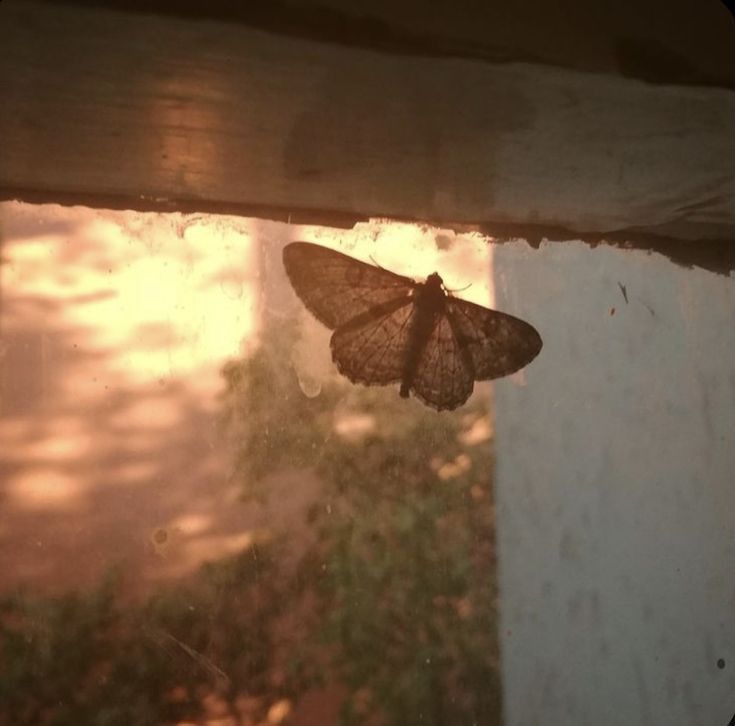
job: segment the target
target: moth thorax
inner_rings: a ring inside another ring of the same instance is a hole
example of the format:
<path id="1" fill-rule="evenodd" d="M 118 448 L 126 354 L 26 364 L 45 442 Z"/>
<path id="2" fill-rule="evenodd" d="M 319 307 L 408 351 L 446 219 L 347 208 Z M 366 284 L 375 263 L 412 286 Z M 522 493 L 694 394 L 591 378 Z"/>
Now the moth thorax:
<path id="1" fill-rule="evenodd" d="M 425 302 L 425 304 L 441 305 L 446 295 L 443 286 L 442 278 L 435 272 L 428 276 L 424 284 L 421 297 Z"/>
<path id="2" fill-rule="evenodd" d="M 446 294 L 443 287 L 442 279 L 436 272 L 428 276 L 423 284 L 419 286 L 416 302 L 420 311 L 426 314 L 430 314 L 434 315 L 439 314 L 444 310 Z"/>

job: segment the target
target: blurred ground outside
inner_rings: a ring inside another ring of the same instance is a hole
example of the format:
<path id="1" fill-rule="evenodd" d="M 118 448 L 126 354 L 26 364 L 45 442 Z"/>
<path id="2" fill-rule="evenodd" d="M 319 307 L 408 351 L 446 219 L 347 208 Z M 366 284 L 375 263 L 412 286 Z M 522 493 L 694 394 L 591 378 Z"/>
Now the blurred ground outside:
<path id="1" fill-rule="evenodd" d="M 457 663 L 486 685 L 450 708 L 480 708 L 493 722 L 500 716 L 497 704 L 492 516 L 487 385 L 480 385 L 466 411 L 443 417 L 389 389 L 373 391 L 339 382 L 329 358 L 328 333 L 305 312 L 285 282 L 279 253 L 286 242 L 300 238 L 332 246 L 418 278 L 440 269 L 448 288 L 470 287 L 461 294 L 485 305 L 492 301 L 488 242 L 478 235 L 455 236 L 432 228 L 372 222 L 345 232 L 234 218 L 149 214 L 6 203 L 2 207 L 2 471 L 3 524 L 0 530 L 0 597 L 6 597 L 6 649 L 20 680 L 41 678 L 53 704 L 100 668 L 112 669 L 108 687 L 150 690 L 137 718 L 198 708 L 208 718 L 239 712 L 244 674 L 250 673 L 251 705 L 240 709 L 243 722 L 298 723 L 334 723 L 341 704 L 359 712 L 388 708 L 390 723 L 429 708 L 422 720 L 441 723 L 444 699 L 467 688 L 450 682 L 423 690 L 429 679 L 446 678 Z M 360 637 L 375 642 L 387 636 L 378 613 L 400 618 L 424 608 L 424 615 L 404 624 L 394 648 L 397 671 L 382 681 L 382 663 L 362 673 Z M 327 578 L 329 596 L 351 600 L 322 618 L 301 589 L 318 588 L 320 575 L 305 576 L 315 555 L 335 563 Z M 341 665 L 325 683 L 309 681 L 316 666 L 309 633 L 320 630 L 339 647 Z M 60 699 L 61 712 L 78 719 L 120 699 L 99 689 Z M 31 708 L 37 720 L 48 700 L 16 685 L 11 709 L 16 721 Z M 48 669 L 94 641 L 109 644 L 55 678 Z M 110 601 L 104 584 L 112 569 L 122 577 L 122 588 Z M 70 651 L 53 624 L 60 616 L 75 635 Z M 160 690 L 161 673 L 184 689 L 179 697 Z M 133 666 L 108 654 L 120 647 L 138 655 Z M 243 500 L 244 480 L 263 480 L 258 493 Z M 420 631 L 436 618 L 446 623 L 427 639 Z M 380 561 L 381 544 L 408 537 Z M 406 653 L 419 654 L 426 647 L 426 661 L 400 664 Z M 294 672 L 288 664 L 299 652 L 312 655 Z M 130 629 L 130 619 L 143 618 L 141 635 Z M 286 330 L 299 329 L 295 344 L 283 338 Z M 103 623 L 122 619 L 118 635 Z M 461 656 L 466 638 L 478 652 Z M 361 522 L 362 534 L 351 533 L 352 521 Z M 360 634 L 367 621 L 376 632 Z M 208 626 L 207 611 L 220 616 Z M 384 688 L 385 698 L 368 704 Z"/>

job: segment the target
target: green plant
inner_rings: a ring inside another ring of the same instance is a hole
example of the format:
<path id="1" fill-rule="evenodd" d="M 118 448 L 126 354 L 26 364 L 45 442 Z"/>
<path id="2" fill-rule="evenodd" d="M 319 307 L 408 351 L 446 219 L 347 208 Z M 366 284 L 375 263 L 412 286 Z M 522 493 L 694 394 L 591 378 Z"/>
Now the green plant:
<path id="1" fill-rule="evenodd" d="M 93 590 L 50 599 L 16 592 L 0 601 L 0 724 L 30 724 L 156 724 L 204 718 L 213 699 L 223 712 L 263 721 L 272 705 L 286 699 L 292 704 L 317 683 L 339 683 L 344 689 L 341 720 L 345 724 L 478 724 L 494 726 L 500 722 L 500 710 L 490 442 L 466 435 L 487 420 L 486 399 L 476 395 L 474 404 L 452 414 L 438 414 L 413 401 L 399 400 L 394 390 L 354 387 L 335 377 L 313 398 L 303 394 L 289 360 L 293 331 L 287 329 L 248 359 L 232 363 L 225 370 L 224 420 L 238 447 L 238 470 L 245 498 L 268 503 L 273 484 L 285 472 L 313 488 L 310 506 L 284 530 L 275 530 L 239 555 L 208 564 L 189 582 L 160 588 L 147 601 L 137 604 L 120 596 L 120 580 L 114 573 Z"/>
<path id="2" fill-rule="evenodd" d="M 240 462 L 244 496 L 268 497 L 263 485 L 286 466 L 315 474 L 321 485 L 310 511 L 308 524 L 316 539 L 300 560 L 301 580 L 313 589 L 321 619 L 305 647 L 330 655 L 326 678 L 340 681 L 348 688 L 342 711 L 345 725 L 376 719 L 387 724 L 497 724 L 500 717 L 493 513 L 491 480 L 492 456 L 489 442 L 474 446 L 462 442 L 468 429 L 485 416 L 484 399 L 456 414 L 439 414 L 416 403 L 399 399 L 393 390 L 349 386 L 337 378 L 323 386 L 320 397 L 308 398 L 301 391 L 287 354 L 289 334 L 228 371 L 233 408 L 248 412 L 239 418 Z M 369 421 L 369 432 L 354 439 L 339 436 L 337 420 Z"/>
<path id="3" fill-rule="evenodd" d="M 170 723 L 202 717 L 207 699 L 215 698 L 233 713 L 239 696 L 249 695 L 253 717 L 264 718 L 270 705 L 281 698 L 293 698 L 311 683 L 305 671 L 287 671 L 287 659 L 279 645 L 279 619 L 288 600 L 280 590 L 283 580 L 277 576 L 278 560 L 277 547 L 256 545 L 238 556 L 205 566 L 191 583 L 162 588 L 144 604 L 127 603 L 120 596 L 119 578 L 110 575 L 96 590 L 53 598 L 32 597 L 18 593 L 0 601 L 0 723 L 14 726 L 47 724 L 62 725 L 82 724 L 109 725 Z M 285 674 L 276 685 L 273 681 L 275 671 Z"/>

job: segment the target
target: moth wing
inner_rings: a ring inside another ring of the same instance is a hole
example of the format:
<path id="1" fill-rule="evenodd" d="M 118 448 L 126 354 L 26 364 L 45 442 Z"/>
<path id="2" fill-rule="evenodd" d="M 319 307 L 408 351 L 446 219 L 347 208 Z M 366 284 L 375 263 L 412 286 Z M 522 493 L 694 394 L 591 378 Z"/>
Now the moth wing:
<path id="1" fill-rule="evenodd" d="M 407 304 L 416 283 L 411 279 L 365 263 L 328 248 L 305 242 L 293 242 L 283 249 L 284 266 L 293 288 L 308 310 L 321 322 L 331 329 L 336 329 L 361 315 L 392 301 L 403 298 Z"/>
<path id="2" fill-rule="evenodd" d="M 385 385 L 401 380 L 404 368 L 412 318 L 415 312 L 413 302 L 409 299 L 399 299 L 383 303 L 358 316 L 336 330 L 333 334 L 331 340 L 332 357 L 339 371 L 354 383 Z"/>
<path id="3" fill-rule="evenodd" d="M 474 385 L 474 377 L 471 361 L 461 347 L 457 339 L 449 319 L 446 315 L 440 315 L 427 341 L 418 363 L 411 387 L 414 394 L 426 404 L 438 410 L 452 410 L 463 404 L 471 395 Z"/>
<path id="4" fill-rule="evenodd" d="M 500 312 L 457 298 L 447 297 L 446 314 L 458 344 L 471 362 L 475 380 L 488 380 L 511 374 L 529 364 L 539 353 L 543 345 L 541 337 L 534 327 L 519 318 Z"/>

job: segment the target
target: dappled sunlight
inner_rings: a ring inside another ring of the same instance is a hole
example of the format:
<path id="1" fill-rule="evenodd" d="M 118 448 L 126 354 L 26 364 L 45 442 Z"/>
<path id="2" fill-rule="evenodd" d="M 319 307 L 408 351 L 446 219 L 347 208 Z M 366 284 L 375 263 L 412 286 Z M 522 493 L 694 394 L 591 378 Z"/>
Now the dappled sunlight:
<path id="1" fill-rule="evenodd" d="M 154 429 L 165 430 L 175 426 L 181 417 L 180 403 L 175 397 L 158 395 L 141 400 L 134 400 L 127 406 L 115 412 L 110 416 L 109 421 L 111 426 L 139 432 Z"/>
<path id="2" fill-rule="evenodd" d="M 255 530 L 228 534 L 197 532 L 173 525 L 169 527 L 155 529 L 150 538 L 151 547 L 160 561 L 155 569 L 148 573 L 156 579 L 163 577 L 170 578 L 177 578 L 192 574 L 191 563 L 213 562 L 228 556 L 239 554 L 251 547 L 259 538 Z"/>
<path id="3" fill-rule="evenodd" d="M 291 505 L 264 514 L 238 505 L 236 487 L 227 484 L 231 455 L 217 420 L 224 362 L 257 350 L 264 325 L 278 325 L 297 316 L 304 329 L 289 354 L 302 392 L 306 398 L 320 398 L 324 386 L 338 378 L 329 354 L 329 332 L 304 313 L 286 285 L 279 253 L 284 244 L 295 239 L 310 240 L 420 279 L 439 269 L 449 289 L 470 286 L 458 294 L 486 305 L 492 301 L 489 246 L 480 235 L 455 236 L 424 226 L 372 221 L 341 230 L 202 215 L 150 214 L 3 203 L 2 328 L 2 410 L 0 444 L 5 452 L 2 494 L 6 511 L 16 517 L 2 536 L 6 545 L 33 528 L 44 528 L 45 553 L 79 551 L 74 568 L 54 567 L 51 559 L 39 570 L 33 548 L 0 548 L 2 583 L 21 582 L 31 573 L 48 572 L 50 585 L 68 587 L 91 580 L 121 557 L 146 581 L 189 573 L 201 562 L 228 555 L 252 545 L 252 534 L 266 516 L 278 523 L 305 509 L 308 497 L 288 492 Z M 348 443 L 357 443 L 376 432 L 376 417 L 349 406 L 335 410 L 334 433 Z M 151 532 L 167 532 L 162 541 L 152 539 Z"/>
<path id="4" fill-rule="evenodd" d="M 93 447 L 93 442 L 88 434 L 81 432 L 67 432 L 62 426 L 58 426 L 56 435 L 48 437 L 29 446 L 29 452 L 36 461 L 45 460 L 68 461 L 85 455 Z"/>
<path id="5" fill-rule="evenodd" d="M 73 511 L 78 509 L 84 498 L 86 484 L 77 477 L 62 472 L 52 467 L 35 467 L 28 469 L 21 474 L 9 477 L 5 482 L 4 491 L 6 499 L 4 505 L 8 511 L 43 509 L 57 511 Z"/>
<path id="6" fill-rule="evenodd" d="M 247 220 L 122 212 L 3 203 L 2 278 L 2 416 L 0 420 L 0 445 L 5 453 L 1 493 L 6 513 L 13 516 L 12 525 L 5 528 L 0 553 L 1 584 L 28 581 L 45 572 L 43 586 L 68 588 L 96 577 L 122 557 L 138 563 L 138 572 L 148 577 L 167 576 L 144 551 L 151 527 L 169 512 L 179 517 L 207 516 L 213 523 L 211 543 L 184 552 L 177 572 L 193 571 L 202 559 L 231 554 L 242 526 L 232 516 L 221 518 L 215 512 L 231 505 L 220 501 L 227 467 L 227 448 L 217 434 L 217 396 L 222 389 L 221 368 L 225 361 L 257 346 L 260 296 L 257 248 L 260 243 Z M 35 529 L 42 529 L 47 566 L 37 567 L 38 550 L 9 546 Z M 61 558 L 71 548 L 78 553 L 73 566 L 54 566 L 54 552 Z M 182 529 L 184 539 L 197 533 Z"/>
<path id="7" fill-rule="evenodd" d="M 485 623 L 493 617 L 494 580 L 486 575 L 493 564 L 489 386 L 480 386 L 466 409 L 441 415 L 414 400 L 401 399 L 393 388 L 353 386 L 337 372 L 330 356 L 329 331 L 308 316 L 288 284 L 281 251 L 292 240 L 312 240 L 398 272 L 425 279 L 434 270 L 444 275 L 445 287 L 486 306 L 493 300 L 487 240 L 477 235 L 454 235 L 418 225 L 366 222 L 349 231 L 212 216 L 146 214 L 3 203 L 0 492 L 6 517 L 0 522 L 0 594 L 22 586 L 35 600 L 10 595 L 16 613 L 31 613 L 37 602 L 44 609 L 27 620 L 0 620 L 18 629 L 18 714 L 27 702 L 60 716 L 75 706 L 54 694 L 73 692 L 79 683 L 91 683 L 104 708 L 113 701 L 126 713 L 137 708 L 117 694 L 147 690 L 142 708 L 159 719 L 131 717 L 127 722 L 186 723 L 174 714 L 202 714 L 207 723 L 301 724 L 302 715 L 317 704 L 315 711 L 335 713 L 338 703 L 350 698 L 355 709 L 366 714 L 382 707 L 374 690 L 395 658 L 406 663 L 427 645 L 422 621 L 435 630 L 428 656 L 410 667 L 410 684 L 444 679 L 451 697 L 441 708 L 494 713 L 497 673 L 488 666 L 497 643 Z M 22 684 L 46 678 L 47 661 L 73 671 L 71 692 L 62 673 L 41 693 Z M 352 693 L 349 671 L 364 660 L 367 683 Z M 374 661 L 370 645 L 380 639 L 391 656 Z M 325 667 L 327 689 L 312 680 Z M 477 683 L 490 684 L 490 696 L 479 694 Z M 417 615 L 405 621 L 404 603 Z M 480 655 L 463 658 L 468 647 Z"/>
<path id="8" fill-rule="evenodd" d="M 256 539 L 254 534 L 249 531 L 226 535 L 222 534 L 200 535 L 193 537 L 189 536 L 183 544 L 178 554 L 181 564 L 177 569 L 173 564 L 169 570 L 169 575 L 176 576 L 186 574 L 190 571 L 188 563 L 192 560 L 199 562 L 212 561 L 242 552 L 252 545 Z"/>
<path id="9" fill-rule="evenodd" d="M 103 378 L 109 387 L 187 376 L 187 385 L 211 394 L 218 389 L 218 361 L 240 353 L 240 341 L 244 338 L 252 345 L 257 344 L 257 317 L 258 291 L 251 278 L 255 270 L 252 239 L 244 222 L 232 222 L 230 228 L 221 220 L 209 222 L 202 217 L 184 221 L 181 215 L 139 215 L 129 212 L 98 212 L 77 208 L 69 210 L 45 206 L 44 213 L 70 218 L 77 224 L 73 235 L 44 235 L 15 244 L 11 233 L 5 243 L 4 287 L 18 299 L 34 298 L 64 305 L 63 321 L 84 334 L 86 347 L 110 353 L 102 367 L 96 359 L 61 383 L 71 397 L 98 396 Z M 240 277 L 236 295 L 232 285 L 210 282 L 225 273 Z M 5 204 L 6 214 L 12 213 L 12 205 Z M 223 330 L 237 332 L 233 335 L 222 335 Z M 5 326 L 13 327 L 13 320 L 5 320 Z"/>
<path id="10" fill-rule="evenodd" d="M 335 433 L 342 438 L 351 442 L 356 442 L 375 431 L 377 424 L 375 416 L 370 414 L 340 411 L 335 415 L 334 429 Z"/>
<path id="11" fill-rule="evenodd" d="M 281 699 L 270 707 L 268 711 L 267 718 L 269 724 L 282 724 L 292 711 L 292 703 L 287 699 Z"/>
<path id="12" fill-rule="evenodd" d="M 437 457 L 433 458 L 430 463 L 431 467 L 437 474 L 441 480 L 445 481 L 459 477 L 468 472 L 472 467 L 472 462 L 469 456 L 464 453 L 460 453 L 452 461 L 445 461 Z"/>
<path id="13" fill-rule="evenodd" d="M 473 419 L 468 417 L 465 422 L 470 426 L 459 434 L 458 439 L 464 446 L 476 446 L 482 444 L 491 440 L 493 436 L 493 430 L 492 419 L 488 416 L 484 416 Z"/>
<path id="14" fill-rule="evenodd" d="M 204 515 L 200 513 L 189 513 L 176 518 L 172 521 L 171 526 L 174 530 L 178 530 L 187 535 L 197 535 L 209 530 L 213 525 L 213 520 L 211 516 Z"/>

